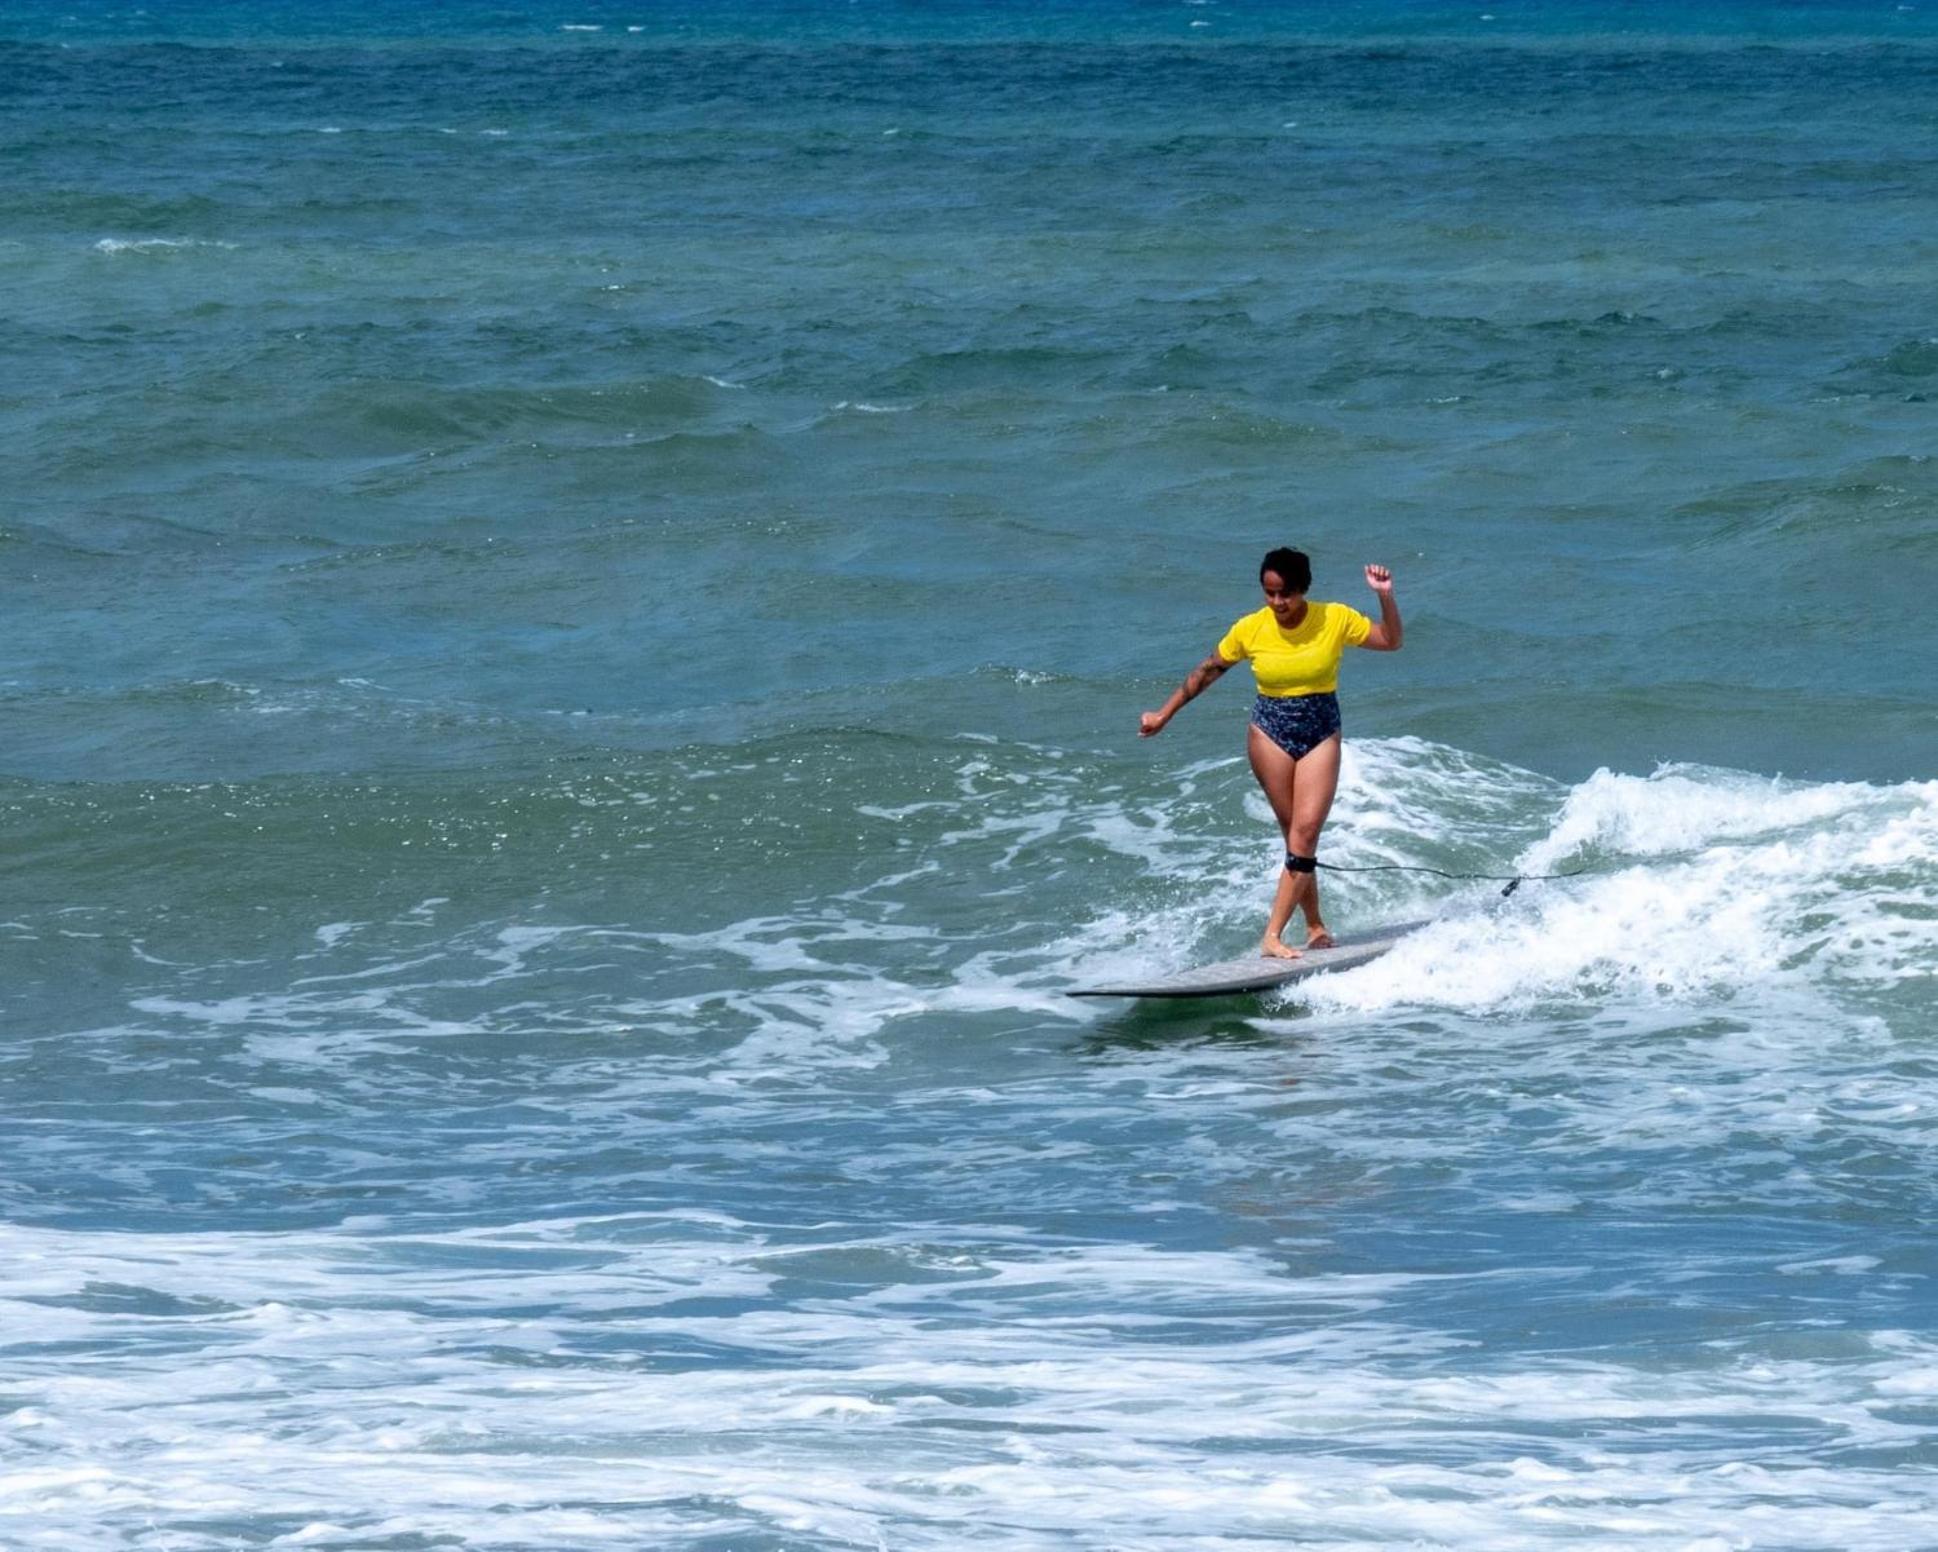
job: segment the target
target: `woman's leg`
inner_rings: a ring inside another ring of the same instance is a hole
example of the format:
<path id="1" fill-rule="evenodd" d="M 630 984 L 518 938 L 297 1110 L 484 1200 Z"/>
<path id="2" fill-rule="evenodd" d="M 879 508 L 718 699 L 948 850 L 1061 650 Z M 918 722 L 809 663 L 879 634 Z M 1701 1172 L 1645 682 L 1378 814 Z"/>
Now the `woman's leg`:
<path id="1" fill-rule="evenodd" d="M 1311 857 L 1317 854 L 1320 833 L 1334 800 L 1340 772 L 1341 738 L 1335 733 L 1296 761 L 1290 821 L 1286 828 L 1287 849 L 1296 855 Z M 1307 920 L 1307 947 L 1330 946 L 1333 941 L 1321 918 L 1316 874 L 1303 874 L 1307 886 L 1300 899 Z"/>
<path id="2" fill-rule="evenodd" d="M 1256 725 L 1248 728 L 1248 753 L 1254 773 L 1275 814 L 1284 844 L 1289 848 L 1295 813 L 1295 775 L 1298 763 Z M 1275 898 L 1260 949 L 1266 957 L 1298 957 L 1298 951 L 1285 945 L 1281 938 L 1306 885 L 1312 882 L 1311 875 L 1295 874 L 1281 867 Z"/>

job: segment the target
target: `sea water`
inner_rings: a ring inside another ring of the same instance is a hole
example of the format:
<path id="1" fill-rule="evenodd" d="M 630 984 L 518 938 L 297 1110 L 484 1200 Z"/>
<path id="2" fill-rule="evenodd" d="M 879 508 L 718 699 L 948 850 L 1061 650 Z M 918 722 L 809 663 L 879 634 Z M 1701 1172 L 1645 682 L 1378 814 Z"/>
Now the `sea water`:
<path id="1" fill-rule="evenodd" d="M 0 15 L 1 580 L 0 1545 L 56 1549 L 411 1548 L 1910 1548 L 1938 1543 L 1938 713 L 1938 307 L 1938 7 L 816 3 L 62 7 L 29 0 Z M 1346 663 L 1344 780 L 1321 856 L 1347 866 L 1583 875 L 1517 890 L 1401 870 L 1322 876 L 1337 929 L 1432 919 L 1385 961 L 1272 998 L 1142 1007 L 1067 1000 L 1072 985 L 1240 953 L 1256 940 L 1279 849 L 1245 763 L 1238 675 L 1144 742 L 1136 723 L 1257 599 L 1258 555 L 1284 542 L 1313 553 L 1320 595 L 1371 609 L 1362 564 L 1394 568 L 1407 648 Z"/>

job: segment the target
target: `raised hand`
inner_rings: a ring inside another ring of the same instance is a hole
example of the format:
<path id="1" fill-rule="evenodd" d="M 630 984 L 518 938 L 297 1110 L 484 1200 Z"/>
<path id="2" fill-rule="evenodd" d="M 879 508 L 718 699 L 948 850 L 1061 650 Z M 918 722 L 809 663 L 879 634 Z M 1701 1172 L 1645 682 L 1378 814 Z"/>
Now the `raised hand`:
<path id="1" fill-rule="evenodd" d="M 1376 594 L 1390 595 L 1393 588 L 1392 572 L 1385 566 L 1374 564 L 1367 564 L 1364 569 L 1367 584 Z"/>

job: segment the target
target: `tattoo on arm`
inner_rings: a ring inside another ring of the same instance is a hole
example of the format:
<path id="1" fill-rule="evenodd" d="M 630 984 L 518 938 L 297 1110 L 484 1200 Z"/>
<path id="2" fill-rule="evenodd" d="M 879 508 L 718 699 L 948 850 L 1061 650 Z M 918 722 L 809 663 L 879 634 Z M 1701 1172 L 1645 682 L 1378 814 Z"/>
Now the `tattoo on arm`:
<path id="1" fill-rule="evenodd" d="M 1190 673 L 1185 682 L 1186 699 L 1190 699 L 1201 693 L 1226 672 L 1231 665 L 1225 663 L 1214 654 L 1203 661 Z"/>

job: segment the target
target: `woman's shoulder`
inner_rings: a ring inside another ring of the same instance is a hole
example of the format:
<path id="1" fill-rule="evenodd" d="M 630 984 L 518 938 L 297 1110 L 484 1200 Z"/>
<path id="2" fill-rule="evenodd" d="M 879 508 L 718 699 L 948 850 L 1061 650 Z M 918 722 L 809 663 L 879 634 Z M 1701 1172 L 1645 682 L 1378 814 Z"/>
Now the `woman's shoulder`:
<path id="1" fill-rule="evenodd" d="M 1337 602 L 1327 602 L 1315 606 L 1323 611 L 1320 628 L 1329 637 L 1344 645 L 1360 645 L 1370 633 L 1372 623 L 1369 617 L 1348 604 Z"/>

